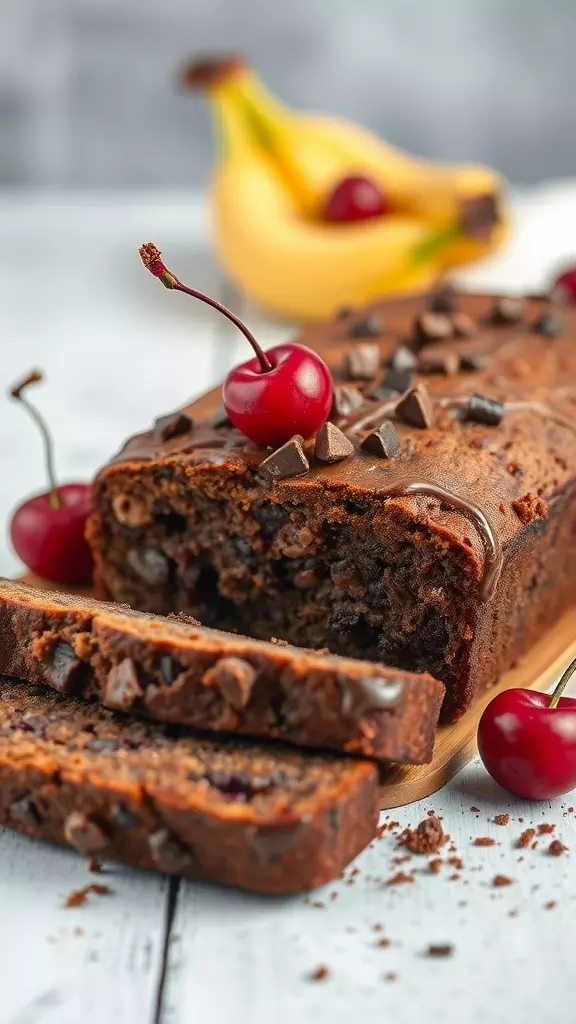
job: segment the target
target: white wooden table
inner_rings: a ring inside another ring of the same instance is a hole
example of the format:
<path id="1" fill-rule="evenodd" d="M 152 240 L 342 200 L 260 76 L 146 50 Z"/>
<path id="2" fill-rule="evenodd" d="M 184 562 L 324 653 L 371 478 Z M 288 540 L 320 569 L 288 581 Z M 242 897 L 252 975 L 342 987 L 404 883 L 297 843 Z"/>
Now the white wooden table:
<path id="1" fill-rule="evenodd" d="M 359 858 L 352 885 L 342 880 L 307 899 L 264 899 L 110 866 L 101 878 L 89 875 L 84 861 L 73 853 L 0 831 L 0 1024 L 192 1024 L 295 1022 L 338 1024 L 358 1018 L 407 1024 L 421 1020 L 446 1024 L 572 1023 L 576 1018 L 576 980 L 572 952 L 576 898 L 576 821 L 570 798 L 541 806 L 512 801 L 492 784 L 478 763 L 473 763 L 432 799 L 392 814 L 399 823 L 416 825 L 431 806 L 441 815 L 465 866 L 444 865 L 437 876 L 428 871 L 425 857 L 394 866 L 395 840 L 390 832 Z M 32 196 L 0 194 L 0 392 L 34 364 L 45 368 L 49 380 L 36 397 L 56 433 L 60 478 L 88 478 L 126 435 L 210 385 L 243 350 L 231 327 L 210 310 L 156 286 L 140 267 L 136 249 L 141 240 L 154 239 L 181 277 L 213 293 L 242 312 L 267 343 L 286 334 L 287 326 L 268 324 L 222 283 L 206 252 L 205 214 L 201 201 L 194 198 Z M 499 259 L 462 277 L 477 288 L 529 290 L 541 286 L 552 264 L 576 254 L 576 186 L 568 183 L 516 198 L 518 226 L 514 242 Z M 44 484 L 39 441 L 21 410 L 0 396 L 0 522 L 6 523 L 13 503 Z M 542 835 L 537 850 L 514 848 L 522 828 L 549 821 L 570 851 L 557 859 L 546 852 L 552 836 Z M 68 892 L 96 879 L 111 886 L 110 896 L 91 896 L 81 908 L 65 909 Z M 19 566 L 5 544 L 0 544 L 0 573 L 16 573 Z M 453 944 L 453 955 L 442 959 L 424 955 L 429 943 Z M 384 881 L 399 870 L 416 871 L 413 883 L 387 886 Z M 311 981 L 310 973 L 321 964 L 330 969 L 327 980 Z M 496 873 L 510 876 L 512 884 L 494 888 L 490 882 Z M 490 835 L 498 845 L 476 848 L 472 839 Z M 501 827 L 491 820 L 499 813 L 510 812 L 511 823 Z M 391 939 L 388 948 L 377 945 L 382 936 Z"/>

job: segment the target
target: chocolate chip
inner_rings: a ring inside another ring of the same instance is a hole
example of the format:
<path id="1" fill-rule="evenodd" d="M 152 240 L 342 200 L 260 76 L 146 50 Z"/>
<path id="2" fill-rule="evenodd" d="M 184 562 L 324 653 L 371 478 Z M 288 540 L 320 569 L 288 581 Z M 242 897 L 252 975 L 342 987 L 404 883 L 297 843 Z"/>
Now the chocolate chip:
<path id="1" fill-rule="evenodd" d="M 160 657 L 159 662 L 159 669 L 163 682 L 167 685 L 171 685 L 181 673 L 185 670 L 183 665 L 182 665 L 169 655 L 165 654 Z"/>
<path id="2" fill-rule="evenodd" d="M 421 373 L 428 374 L 433 374 L 437 373 L 446 374 L 451 374 L 457 372 L 459 365 L 459 359 L 455 352 L 443 351 L 439 350 L 426 352 L 421 355 L 419 362 L 419 369 Z"/>
<path id="3" fill-rule="evenodd" d="M 136 572 L 138 576 L 151 586 L 159 586 L 167 582 L 169 576 L 170 566 L 168 558 L 160 551 L 154 548 L 146 548 L 142 549 L 130 548 L 126 555 L 126 560 L 129 566 Z"/>
<path id="4" fill-rule="evenodd" d="M 468 198 L 463 200 L 460 207 L 460 219 L 463 231 L 466 235 L 484 243 L 489 240 L 494 229 L 500 221 L 500 216 L 496 197 L 493 192 Z"/>
<path id="5" fill-rule="evenodd" d="M 76 691 L 80 687 L 83 664 L 69 644 L 60 640 L 52 649 L 45 661 L 44 673 L 52 687 L 61 693 L 70 694 Z"/>
<path id="6" fill-rule="evenodd" d="M 351 338 L 356 338 L 379 337 L 383 332 L 384 326 L 381 318 L 374 314 L 370 314 L 349 326 L 346 337 Z"/>
<path id="7" fill-rule="evenodd" d="M 98 823 L 80 811 L 74 811 L 66 817 L 64 824 L 64 836 L 66 841 L 76 849 L 78 853 L 88 856 L 104 851 L 109 845 L 109 838 Z"/>
<path id="8" fill-rule="evenodd" d="M 272 479 L 282 479 L 301 475 L 309 470 L 309 464 L 303 450 L 303 439 L 298 435 L 296 435 L 265 459 L 261 464 L 260 468 Z"/>
<path id="9" fill-rule="evenodd" d="M 463 313 L 457 313 L 452 318 L 452 326 L 455 337 L 460 338 L 466 338 L 471 337 L 477 332 L 477 326 L 471 317 Z"/>
<path id="10" fill-rule="evenodd" d="M 294 586 L 301 590 L 312 589 L 316 587 L 319 581 L 316 573 L 314 569 L 311 568 L 298 571 L 295 575 L 293 579 Z"/>
<path id="11" fill-rule="evenodd" d="M 557 336 L 561 333 L 564 327 L 564 322 L 562 317 L 557 313 L 550 310 L 546 310 L 533 322 L 532 327 L 533 331 L 537 332 L 549 337 Z"/>
<path id="12" fill-rule="evenodd" d="M 221 657 L 203 676 L 202 683 L 208 686 L 216 686 L 222 695 L 235 709 L 240 710 L 246 706 L 250 698 L 257 675 L 256 671 L 250 663 L 241 658 L 233 656 Z"/>
<path id="13" fill-rule="evenodd" d="M 149 835 L 148 844 L 152 858 L 157 867 L 165 872 L 178 874 L 193 866 L 194 858 L 190 850 L 186 849 L 167 829 L 163 828 Z"/>
<path id="14" fill-rule="evenodd" d="M 504 297 L 496 300 L 490 314 L 490 322 L 497 325 L 504 325 L 517 323 L 522 320 L 525 310 L 525 303 L 522 298 Z"/>
<path id="15" fill-rule="evenodd" d="M 154 429 L 154 439 L 162 442 L 182 435 L 193 429 L 193 421 L 188 415 L 178 410 L 177 412 L 159 417 L 155 420 Z"/>
<path id="16" fill-rule="evenodd" d="M 115 826 L 121 829 L 134 827 L 140 824 L 140 820 L 124 803 L 120 803 L 115 806 L 112 812 L 112 818 Z"/>
<path id="17" fill-rule="evenodd" d="M 460 368 L 462 371 L 471 372 L 477 371 L 485 368 L 488 362 L 488 358 L 486 354 L 478 352 L 473 352 L 460 355 Z"/>
<path id="18" fill-rule="evenodd" d="M 34 828 L 38 826 L 41 822 L 41 818 L 35 805 L 29 794 L 25 794 L 11 804 L 9 809 L 11 818 L 15 821 L 27 827 Z"/>
<path id="19" fill-rule="evenodd" d="M 354 380 L 372 380 L 378 372 L 380 365 L 380 349 L 378 344 L 374 343 L 368 343 L 359 345 L 346 354 L 345 361 L 345 369 L 348 376 Z"/>
<path id="20" fill-rule="evenodd" d="M 502 403 L 479 394 L 473 394 L 470 398 L 468 407 L 464 419 L 469 421 L 496 426 L 500 424 L 504 414 L 504 408 Z"/>
<path id="21" fill-rule="evenodd" d="M 360 391 L 352 385 L 338 385 L 334 389 L 331 415 L 345 417 L 364 404 L 365 399 Z"/>
<path id="22" fill-rule="evenodd" d="M 389 359 L 387 364 L 389 368 L 398 371 L 411 370 L 415 369 L 418 360 L 416 355 L 406 345 L 400 345 L 394 352 Z"/>
<path id="23" fill-rule="evenodd" d="M 453 330 L 452 323 L 448 316 L 437 313 L 428 312 L 423 314 L 415 320 L 414 331 L 414 340 L 417 346 L 421 347 L 428 344 L 444 340 L 452 336 Z"/>
<path id="24" fill-rule="evenodd" d="M 377 390 L 378 394 L 374 393 L 377 398 L 386 397 L 386 393 L 401 393 L 407 390 L 412 386 L 413 380 L 413 373 L 411 369 L 406 368 L 404 369 L 391 369 L 387 370 Z"/>
<path id="25" fill-rule="evenodd" d="M 456 307 L 457 299 L 457 292 L 453 285 L 448 283 L 444 283 L 430 294 L 427 305 L 430 312 L 445 314 L 453 313 Z"/>
<path id="26" fill-rule="evenodd" d="M 422 429 L 431 427 L 434 422 L 434 411 L 431 399 L 428 390 L 422 385 L 418 385 L 410 391 L 402 398 L 397 407 L 396 412 L 400 419 L 406 423 Z"/>
<path id="27" fill-rule="evenodd" d="M 341 430 L 330 422 L 326 422 L 319 430 L 317 434 L 314 453 L 315 457 L 320 461 L 328 463 L 333 463 L 344 460 L 354 453 L 354 446 Z"/>
<path id="28" fill-rule="evenodd" d="M 139 682 L 135 663 L 130 657 L 124 659 L 117 665 L 113 666 L 108 674 L 103 691 L 103 699 L 107 706 L 121 710 L 128 710 L 133 704 L 135 700 L 142 696 L 143 692 Z"/>
<path id="29" fill-rule="evenodd" d="M 214 414 L 212 420 L 212 426 L 217 429 L 220 428 L 233 426 L 223 405 L 221 405 Z"/>
<path id="30" fill-rule="evenodd" d="M 284 525 L 290 521 L 290 514 L 286 507 L 280 504 L 266 500 L 253 506 L 253 516 L 261 527 L 262 532 L 267 539 L 272 539 Z"/>
<path id="31" fill-rule="evenodd" d="M 382 458 L 391 458 L 395 456 L 399 450 L 400 444 L 398 434 L 395 425 L 389 420 L 384 420 L 377 429 L 367 435 L 361 443 L 361 448 L 365 451 Z"/>

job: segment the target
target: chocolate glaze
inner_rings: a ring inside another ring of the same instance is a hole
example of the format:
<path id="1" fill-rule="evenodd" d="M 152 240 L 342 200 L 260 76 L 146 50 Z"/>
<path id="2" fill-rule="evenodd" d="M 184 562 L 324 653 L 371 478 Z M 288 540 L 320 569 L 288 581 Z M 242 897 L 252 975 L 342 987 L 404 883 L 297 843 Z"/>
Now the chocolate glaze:
<path id="1" fill-rule="evenodd" d="M 473 352 L 487 357 L 484 367 L 451 374 L 452 395 L 446 395 L 446 380 L 415 371 L 415 382 L 425 382 L 435 403 L 436 421 L 431 429 L 419 430 L 396 420 L 401 445 L 397 457 L 383 461 L 355 446 L 355 453 L 341 463 L 326 465 L 312 460 L 313 444 L 305 447 L 312 466 L 304 476 L 269 484 L 277 501 L 320 501 L 326 491 L 368 499 L 375 493 L 403 501 L 403 512 L 428 526 L 464 553 L 485 599 L 494 591 L 501 564 L 501 552 L 523 527 L 513 509 L 513 502 L 531 490 L 548 499 L 570 478 L 570 465 L 576 463 L 575 424 L 565 384 L 573 372 L 576 310 L 566 308 L 563 334 L 552 339 L 530 330 L 529 324 L 549 306 L 545 298 L 529 298 L 524 325 L 493 325 L 488 320 L 495 301 L 493 296 L 461 296 L 457 306 L 478 325 L 473 338 L 443 340 L 442 346 L 461 355 Z M 197 425 L 187 434 L 159 443 L 151 431 L 133 438 L 98 478 L 97 489 L 116 472 L 138 473 L 145 464 L 185 466 L 186 471 L 204 475 L 220 465 L 233 474 L 248 474 L 262 487 L 257 467 L 271 452 L 254 445 L 233 427 L 213 427 L 211 420 L 221 403 L 219 388 L 184 409 Z M 426 309 L 426 296 L 374 305 L 369 311 L 386 317 L 386 333 L 381 337 L 382 367 L 380 378 L 361 385 L 367 395 L 375 390 L 393 353 L 412 333 L 413 320 Z M 359 310 L 332 324 L 309 327 L 298 340 L 322 352 L 340 384 L 350 383 L 343 373 L 346 352 L 359 342 L 348 337 L 348 327 L 367 313 Z M 333 416 L 332 421 L 352 439 L 394 414 L 399 395 L 376 403 L 368 401 L 345 417 Z M 505 404 L 506 414 L 498 427 L 468 423 L 451 411 L 465 410 L 471 393 L 482 393 Z M 427 494 L 440 500 L 438 507 L 423 510 L 417 496 Z M 468 524 L 472 523 L 479 536 L 469 536 Z M 560 448 L 563 462 L 550 456 Z"/>

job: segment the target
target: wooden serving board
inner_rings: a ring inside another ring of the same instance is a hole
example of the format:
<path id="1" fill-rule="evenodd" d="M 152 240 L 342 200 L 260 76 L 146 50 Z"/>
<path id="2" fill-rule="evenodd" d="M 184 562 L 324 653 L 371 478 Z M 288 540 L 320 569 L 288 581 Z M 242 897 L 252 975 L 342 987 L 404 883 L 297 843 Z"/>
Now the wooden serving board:
<path id="1" fill-rule="evenodd" d="M 384 775 L 381 791 L 381 810 L 407 805 L 425 798 L 436 792 L 477 754 L 476 738 L 478 723 L 484 708 L 497 693 L 515 686 L 543 691 L 549 690 L 576 654 L 576 607 L 568 612 L 548 631 L 515 668 L 506 673 L 499 683 L 481 695 L 467 713 L 457 723 L 438 726 L 433 759 L 430 764 L 422 766 L 392 765 Z M 56 585 L 30 574 L 21 581 L 46 590 L 57 590 Z M 92 596 L 89 588 L 68 588 L 84 596 Z"/>

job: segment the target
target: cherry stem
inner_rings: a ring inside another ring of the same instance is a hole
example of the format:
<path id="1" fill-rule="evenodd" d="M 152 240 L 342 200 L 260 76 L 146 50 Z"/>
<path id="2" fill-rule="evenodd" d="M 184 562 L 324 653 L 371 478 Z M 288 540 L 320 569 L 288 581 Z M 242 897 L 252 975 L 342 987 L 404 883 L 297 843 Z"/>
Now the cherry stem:
<path id="1" fill-rule="evenodd" d="M 147 269 L 164 284 L 166 288 L 179 291 L 198 299 L 215 309 L 231 321 L 245 337 L 253 349 L 258 360 L 263 373 L 270 372 L 273 368 L 271 361 L 246 325 L 230 310 L 221 303 L 202 292 L 184 285 L 172 272 L 168 270 L 160 259 L 161 253 L 153 243 L 149 242 L 142 245 L 139 250 L 142 261 Z"/>
<path id="2" fill-rule="evenodd" d="M 576 670 L 576 658 L 569 665 L 562 676 L 553 692 L 549 705 L 549 708 L 555 708 L 558 704 L 561 697 L 570 679 Z"/>
<path id="3" fill-rule="evenodd" d="M 46 423 L 41 415 L 24 394 L 25 389 L 32 384 L 41 382 L 45 378 L 39 370 L 33 370 L 19 383 L 13 387 L 10 392 L 11 396 L 22 403 L 39 428 L 43 440 L 45 464 L 49 485 L 49 502 L 51 507 L 56 509 L 61 507 L 62 502 L 57 488 L 53 454 L 53 442 Z"/>

